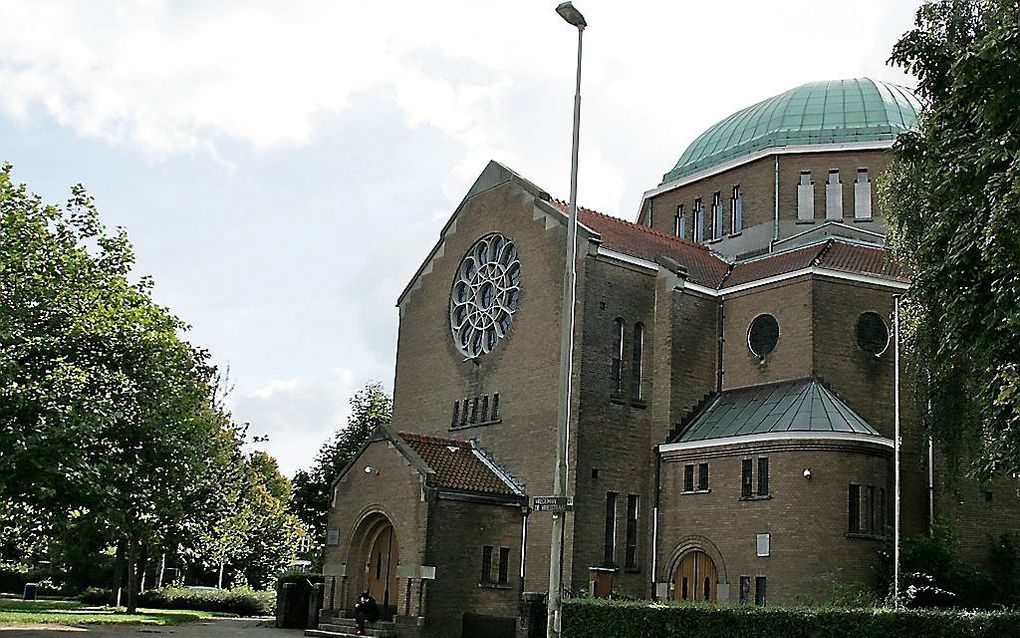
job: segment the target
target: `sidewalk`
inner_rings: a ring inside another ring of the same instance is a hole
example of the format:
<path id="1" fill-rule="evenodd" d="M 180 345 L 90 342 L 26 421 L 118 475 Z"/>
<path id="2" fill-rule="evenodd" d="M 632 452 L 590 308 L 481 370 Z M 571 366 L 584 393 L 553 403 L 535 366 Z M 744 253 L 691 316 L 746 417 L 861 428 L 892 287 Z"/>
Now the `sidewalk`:
<path id="1" fill-rule="evenodd" d="M 122 638 L 130 636 L 153 635 L 160 635 L 177 638 L 231 638 L 244 636 L 254 638 L 296 638 L 303 635 L 303 629 L 276 629 L 272 619 L 213 619 L 206 621 L 202 621 L 167 627 L 139 625 L 131 626 L 114 626 L 92 625 L 85 626 L 39 625 L 24 627 L 0 627 L 0 638 L 47 638 Z"/>

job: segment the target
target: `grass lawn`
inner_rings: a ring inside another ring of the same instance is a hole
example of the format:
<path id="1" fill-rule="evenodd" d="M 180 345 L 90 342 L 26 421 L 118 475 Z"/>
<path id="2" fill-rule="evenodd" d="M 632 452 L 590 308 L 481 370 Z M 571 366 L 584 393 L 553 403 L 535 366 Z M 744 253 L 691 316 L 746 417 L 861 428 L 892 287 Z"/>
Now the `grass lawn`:
<path id="1" fill-rule="evenodd" d="M 50 600 L 28 601 L 0 598 L 0 626 L 40 624 L 63 624 L 67 625 L 88 624 L 124 624 L 168 626 L 213 617 L 220 615 L 210 612 L 183 610 L 165 610 L 139 609 L 137 614 L 127 615 L 122 608 L 88 606 L 77 601 L 61 600 Z"/>

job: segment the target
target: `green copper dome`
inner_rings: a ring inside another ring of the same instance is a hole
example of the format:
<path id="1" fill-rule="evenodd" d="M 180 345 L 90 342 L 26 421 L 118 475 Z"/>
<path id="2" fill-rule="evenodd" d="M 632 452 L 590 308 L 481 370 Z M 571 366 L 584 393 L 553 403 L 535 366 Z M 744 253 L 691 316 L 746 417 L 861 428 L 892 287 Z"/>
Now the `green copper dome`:
<path id="1" fill-rule="evenodd" d="M 916 97 L 904 87 L 865 78 L 845 80 L 811 82 L 792 89 L 737 112 L 706 130 L 687 148 L 673 169 L 663 176 L 664 184 L 759 150 L 776 147 L 894 140 L 897 135 L 914 127 L 920 106 Z"/>

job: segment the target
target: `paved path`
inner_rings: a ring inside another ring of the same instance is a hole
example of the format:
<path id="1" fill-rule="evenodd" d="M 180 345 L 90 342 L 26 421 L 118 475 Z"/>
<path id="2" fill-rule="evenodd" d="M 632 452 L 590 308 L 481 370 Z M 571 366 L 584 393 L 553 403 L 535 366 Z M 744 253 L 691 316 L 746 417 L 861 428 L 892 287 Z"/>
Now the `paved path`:
<path id="1" fill-rule="evenodd" d="M 272 620 L 230 619 L 212 619 L 166 627 L 140 625 L 130 626 L 112 626 L 94 625 L 84 626 L 38 625 L 22 627 L 0 627 L 0 638 L 78 638 L 122 638 L 161 635 L 167 638 L 258 638 L 297 638 L 303 635 L 303 630 L 295 629 L 275 629 Z"/>

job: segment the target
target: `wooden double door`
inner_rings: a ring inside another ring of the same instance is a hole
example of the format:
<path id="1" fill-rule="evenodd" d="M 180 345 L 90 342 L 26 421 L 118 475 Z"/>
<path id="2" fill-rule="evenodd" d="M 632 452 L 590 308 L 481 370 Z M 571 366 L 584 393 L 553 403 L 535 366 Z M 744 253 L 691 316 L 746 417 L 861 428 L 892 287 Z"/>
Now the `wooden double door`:
<path id="1" fill-rule="evenodd" d="M 718 573 L 715 563 L 704 551 L 694 550 L 683 555 L 675 570 L 675 578 L 674 599 L 678 601 L 686 601 L 695 600 L 700 601 L 715 602 L 717 598 L 716 586 L 718 581 Z"/>
<path id="2" fill-rule="evenodd" d="M 367 590 L 377 602 L 382 616 L 387 617 L 392 616 L 397 600 L 397 586 L 396 569 L 399 557 L 399 550 L 393 527 L 388 524 L 377 532 L 371 546 L 368 558 L 367 572 Z"/>

